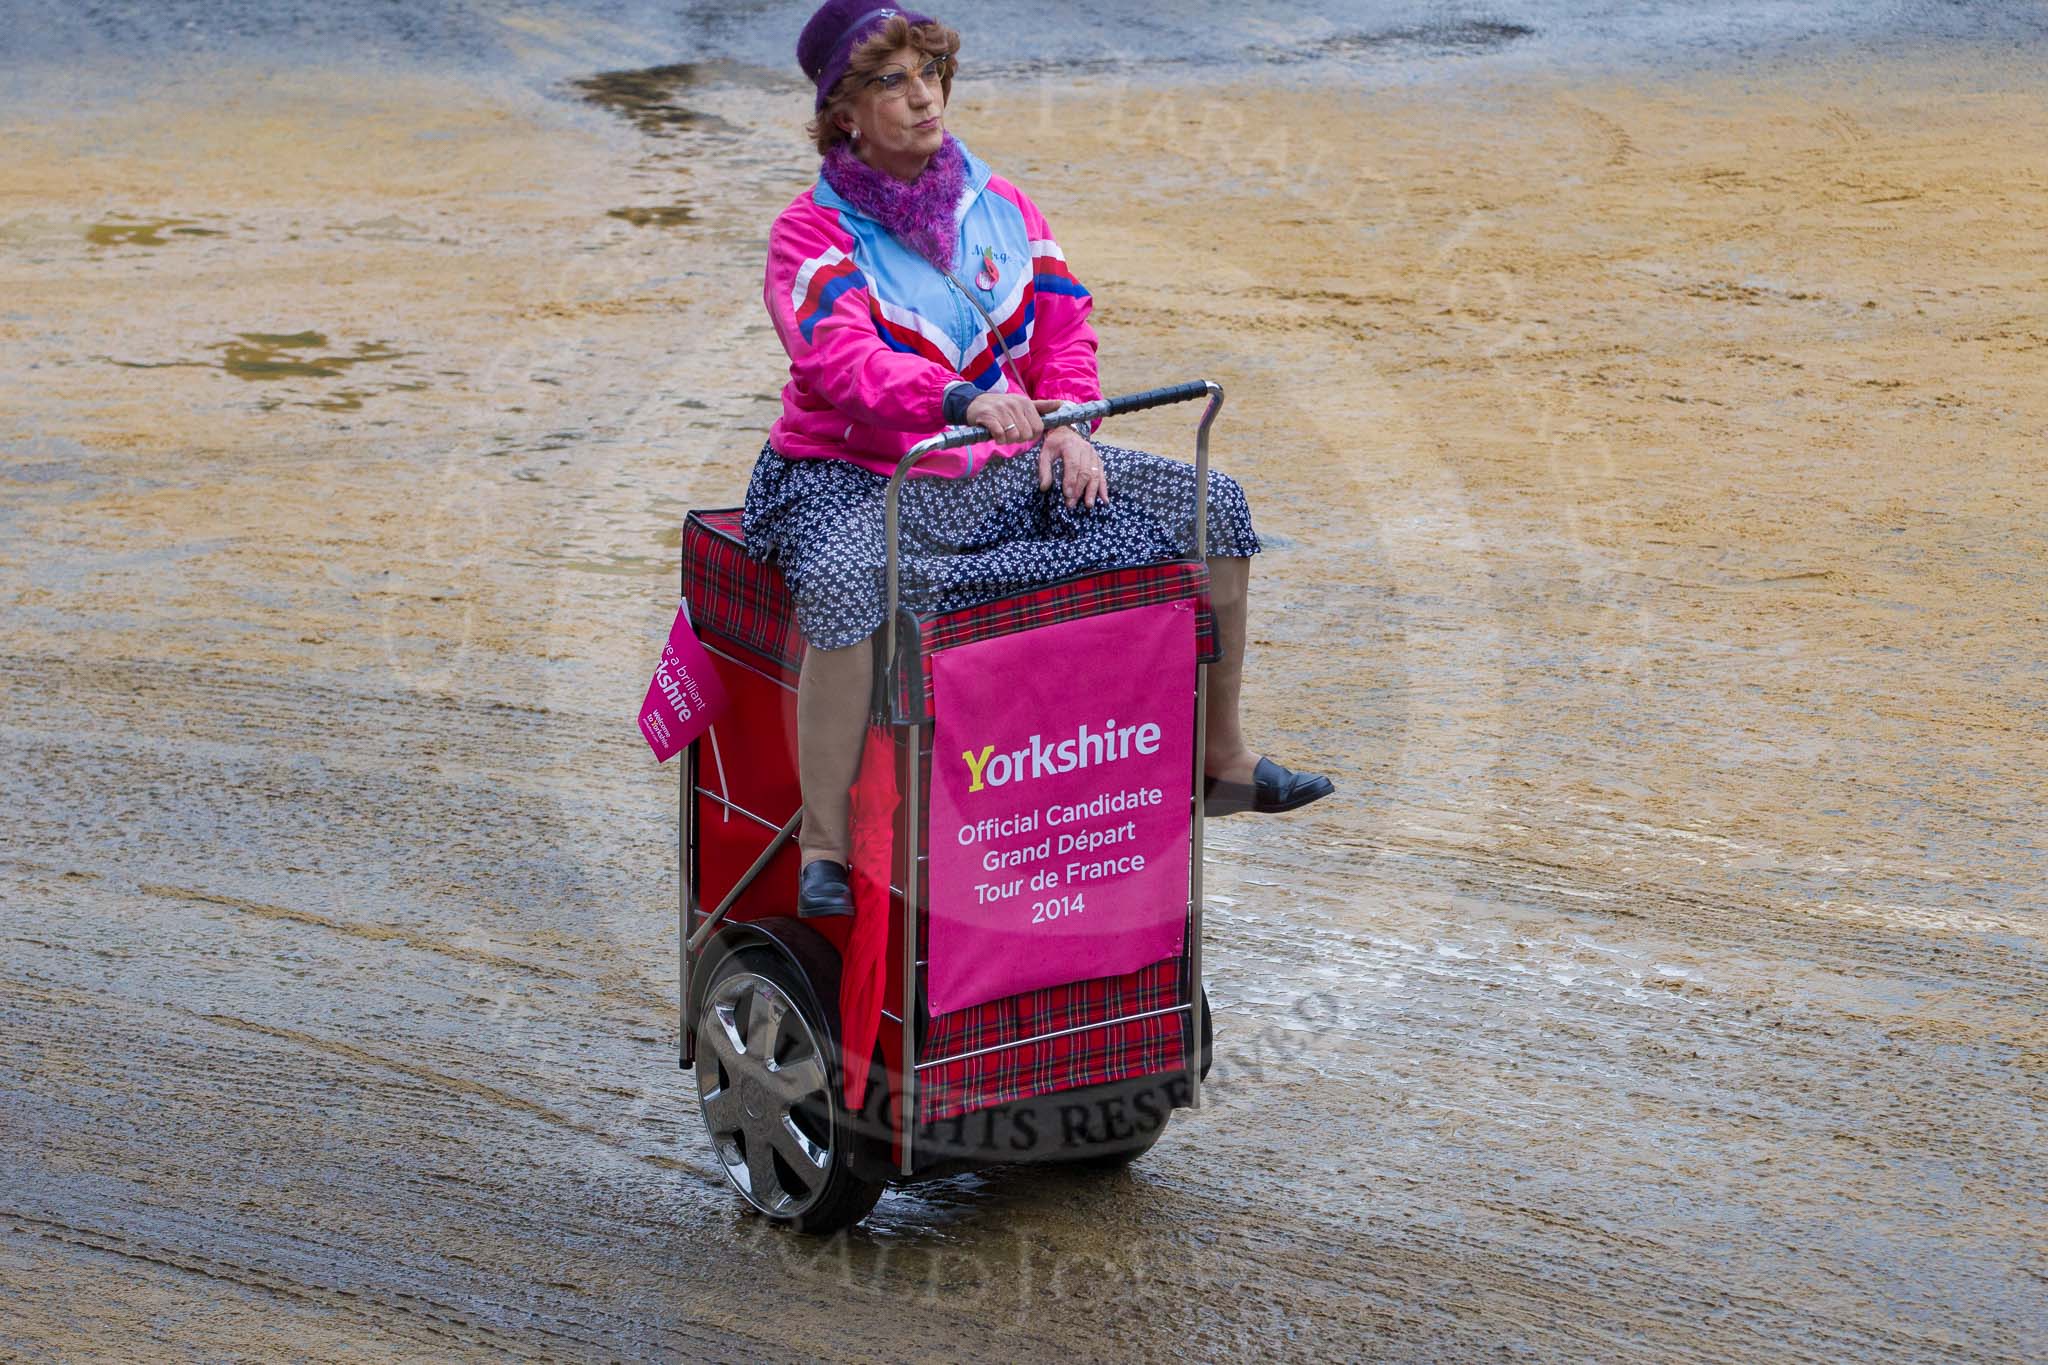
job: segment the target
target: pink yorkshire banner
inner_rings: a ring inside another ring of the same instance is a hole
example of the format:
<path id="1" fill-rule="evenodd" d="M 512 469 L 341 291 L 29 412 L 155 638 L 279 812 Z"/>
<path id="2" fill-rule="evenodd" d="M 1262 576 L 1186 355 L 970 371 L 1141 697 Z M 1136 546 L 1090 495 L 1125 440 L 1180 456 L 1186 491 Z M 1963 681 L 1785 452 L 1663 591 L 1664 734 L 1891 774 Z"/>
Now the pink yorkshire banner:
<path id="1" fill-rule="evenodd" d="M 1195 624 L 1192 602 L 1169 602 L 1046 626 L 940 652 L 934 659 L 935 724 L 930 803 L 930 1009 L 944 1013 L 1053 984 L 1124 974 L 1182 951 L 1189 884 Z"/>
<path id="2" fill-rule="evenodd" d="M 725 705 L 725 694 L 708 656 L 690 628 L 687 603 L 680 604 L 639 716 L 640 730 L 660 762 L 667 762 L 707 729 Z"/>

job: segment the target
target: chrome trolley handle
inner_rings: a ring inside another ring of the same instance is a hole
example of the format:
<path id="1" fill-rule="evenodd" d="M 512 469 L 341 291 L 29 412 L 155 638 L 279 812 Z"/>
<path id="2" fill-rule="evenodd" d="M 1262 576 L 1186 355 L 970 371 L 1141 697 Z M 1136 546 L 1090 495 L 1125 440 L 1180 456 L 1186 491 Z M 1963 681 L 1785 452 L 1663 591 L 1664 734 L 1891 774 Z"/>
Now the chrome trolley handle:
<path id="1" fill-rule="evenodd" d="M 1197 559 L 1206 559 L 1206 510 L 1209 431 L 1225 397 L 1221 385 L 1205 379 L 1084 403 L 1071 403 L 1042 417 L 1045 430 L 1205 397 L 1210 400 L 1198 427 L 1194 521 Z M 887 598 L 885 667 L 895 668 L 897 615 L 900 604 L 899 511 L 901 486 L 915 466 L 933 453 L 996 439 L 993 433 L 977 425 L 952 427 L 913 446 L 897 464 L 887 490 L 885 508 L 885 539 Z"/>
<path id="2" fill-rule="evenodd" d="M 912 1173 L 916 1071 L 917 934 L 916 916 L 921 898 L 918 871 L 922 837 L 919 751 L 921 719 L 909 724 L 910 760 L 904 797 L 910 840 L 902 942 L 901 1054 L 902 1058 L 900 1171 Z M 1209 432 L 1225 397 L 1221 386 L 1210 379 L 1061 407 L 1042 418 L 1045 430 L 1200 398 L 1209 400 L 1198 426 L 1194 510 L 1195 558 L 1206 561 Z M 1198 776 L 1203 772 L 1207 705 L 1206 665 L 1198 665 L 1193 765 L 1192 836 L 1188 922 L 1189 978 L 1188 984 L 1189 1040 L 1185 1059 L 1191 1107 L 1201 1106 L 1202 961 L 1201 956 L 1203 805 Z M 958 426 L 916 444 L 898 462 L 887 488 L 885 505 L 886 604 L 884 661 L 881 678 L 886 711 L 894 711 L 900 599 L 899 499 L 904 481 L 923 459 L 940 451 L 993 440 L 995 435 L 982 426 Z M 921 679 L 916 716 L 922 717 Z"/>

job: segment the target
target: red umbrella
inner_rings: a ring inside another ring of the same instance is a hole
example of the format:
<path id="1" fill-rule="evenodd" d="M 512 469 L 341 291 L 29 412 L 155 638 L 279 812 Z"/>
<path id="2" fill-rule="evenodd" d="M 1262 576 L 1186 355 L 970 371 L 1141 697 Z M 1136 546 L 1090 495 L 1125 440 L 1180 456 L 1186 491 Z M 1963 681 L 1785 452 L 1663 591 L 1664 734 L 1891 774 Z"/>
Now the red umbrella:
<path id="1" fill-rule="evenodd" d="M 850 793 L 852 858 L 850 873 L 856 916 L 844 951 L 839 996 L 844 1089 L 848 1108 L 857 1112 L 861 1107 L 879 1027 L 886 981 L 886 954 L 889 926 L 895 814 L 900 804 L 892 730 L 884 724 L 871 724 L 867 732 L 859 773 Z"/>

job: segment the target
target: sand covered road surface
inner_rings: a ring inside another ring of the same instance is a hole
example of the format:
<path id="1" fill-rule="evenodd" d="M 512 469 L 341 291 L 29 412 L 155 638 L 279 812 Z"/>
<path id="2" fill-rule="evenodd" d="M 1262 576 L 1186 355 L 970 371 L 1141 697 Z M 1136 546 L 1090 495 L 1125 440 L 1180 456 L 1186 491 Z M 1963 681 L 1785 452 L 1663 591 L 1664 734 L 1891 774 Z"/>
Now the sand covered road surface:
<path id="1" fill-rule="evenodd" d="M 630 723 L 670 610 L 682 511 L 738 503 L 783 374 L 758 295 L 766 223 L 812 174 L 795 87 L 743 71 L 641 73 L 535 99 L 376 71 L 264 73 L 0 125 L 0 799 L 0 1356 L 756 1358 L 1167 1357 L 2029 1360 L 2048 1351 L 2043 894 L 2048 105 L 2037 69 L 1972 56 L 1652 79 L 1438 83 L 1379 93 L 1090 84 L 959 90 L 951 127 L 1040 200 L 1096 307 L 1112 392 L 1207 375 L 1227 388 L 1216 459 L 1246 483 L 1269 548 L 1254 570 L 1254 738 L 1342 787 L 1298 818 L 1213 828 L 1208 963 L 1220 1048 L 1210 1099 L 1126 1175 L 993 1174 L 888 1194 L 865 1229 L 821 1248 L 762 1227 L 722 1184 L 676 1057 L 672 788 Z M 1118 442 L 1188 454 L 1193 417 L 1177 409 L 1114 423 Z"/>

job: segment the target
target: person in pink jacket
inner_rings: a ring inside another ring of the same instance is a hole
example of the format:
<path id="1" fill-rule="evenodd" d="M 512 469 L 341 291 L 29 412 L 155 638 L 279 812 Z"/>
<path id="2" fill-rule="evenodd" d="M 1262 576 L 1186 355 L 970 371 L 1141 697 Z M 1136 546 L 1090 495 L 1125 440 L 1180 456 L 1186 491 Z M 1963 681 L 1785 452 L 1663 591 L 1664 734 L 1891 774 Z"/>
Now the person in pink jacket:
<path id="1" fill-rule="evenodd" d="M 1192 554 L 1195 470 L 1179 461 L 1098 441 L 1081 425 L 1045 430 L 1041 417 L 1069 402 L 1100 399 L 1090 295 L 1072 273 L 1039 207 L 944 128 L 960 35 L 928 16 L 855 0 L 828 0 L 798 38 L 797 60 L 817 92 L 812 133 L 822 157 L 819 178 L 784 209 L 771 228 L 763 299 L 791 363 L 781 411 L 754 467 L 741 524 L 751 555 L 781 565 L 807 646 L 797 691 L 799 767 L 803 796 L 799 914 L 850 914 L 848 794 L 859 760 L 884 604 L 883 493 L 899 457 L 949 424 L 980 424 L 999 439 L 933 456 L 906 482 L 901 502 L 901 572 L 906 601 L 935 612 L 988 600 L 1071 575 Z M 1333 791 L 1327 777 L 1293 772 L 1248 747 L 1239 726 L 1249 560 L 1260 548 L 1242 488 L 1224 474 L 1210 473 L 1208 563 L 1222 659 L 1210 668 L 1206 808 L 1211 813 L 1293 810 Z"/>

